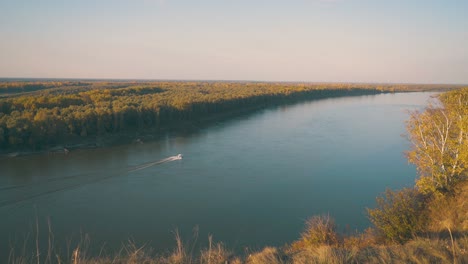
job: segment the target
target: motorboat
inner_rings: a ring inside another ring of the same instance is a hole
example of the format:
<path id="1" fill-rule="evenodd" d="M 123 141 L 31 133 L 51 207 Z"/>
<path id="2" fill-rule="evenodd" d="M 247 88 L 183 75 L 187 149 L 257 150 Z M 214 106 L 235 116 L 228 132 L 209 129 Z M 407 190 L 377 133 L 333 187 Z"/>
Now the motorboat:
<path id="1" fill-rule="evenodd" d="M 178 159 L 182 159 L 183 157 L 183 155 L 181 154 L 179 154 L 175 157 Z"/>

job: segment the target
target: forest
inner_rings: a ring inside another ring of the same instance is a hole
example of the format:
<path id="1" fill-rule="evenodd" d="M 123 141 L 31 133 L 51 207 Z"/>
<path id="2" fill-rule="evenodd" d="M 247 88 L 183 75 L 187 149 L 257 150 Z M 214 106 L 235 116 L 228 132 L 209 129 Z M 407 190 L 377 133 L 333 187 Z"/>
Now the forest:
<path id="1" fill-rule="evenodd" d="M 272 83 L 250 82 L 154 81 L 51 81 L 8 81 L 0 82 L 0 152 L 27 150 L 37 151 L 59 145 L 65 145 L 112 135 L 134 132 L 155 131 L 177 122 L 192 121 L 207 118 L 214 115 L 278 104 L 288 103 L 304 100 L 351 95 L 368 95 L 386 92 L 401 92 L 446 90 L 460 87 L 456 85 L 375 84 L 331 83 Z"/>

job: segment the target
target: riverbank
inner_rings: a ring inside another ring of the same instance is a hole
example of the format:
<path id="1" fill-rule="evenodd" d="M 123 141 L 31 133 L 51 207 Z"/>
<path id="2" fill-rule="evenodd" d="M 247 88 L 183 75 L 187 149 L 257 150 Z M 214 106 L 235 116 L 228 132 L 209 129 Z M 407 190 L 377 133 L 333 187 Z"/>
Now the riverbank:
<path id="1" fill-rule="evenodd" d="M 394 92 L 429 91 L 454 88 L 457 86 L 411 85 L 375 85 L 327 84 L 237 83 L 172 82 L 128 83 L 96 83 L 68 82 L 64 84 L 54 82 L 37 84 L 23 83 L 15 84 L 13 91 L 21 91 L 21 85 L 37 89 L 31 93 L 27 88 L 25 94 L 15 92 L 14 97 L 0 99 L 0 155 L 9 157 L 45 153 L 67 153 L 71 150 L 83 148 L 94 148 L 155 138 L 169 131 L 179 131 L 201 123 L 207 123 L 240 115 L 264 108 L 297 103 L 303 101 L 346 96 L 355 96 Z"/>
<path id="2" fill-rule="evenodd" d="M 369 245 L 365 247 L 340 247 L 323 245 L 299 251 L 292 252 L 287 247 L 281 248 L 267 247 L 259 251 L 249 253 L 243 256 L 235 255 L 221 243 L 212 242 L 208 247 L 196 252 L 192 251 L 182 241 L 171 253 L 163 254 L 156 254 L 150 249 L 144 246 L 128 242 L 119 253 L 108 255 L 104 253 L 98 257 L 94 257 L 87 254 L 86 249 L 79 247 L 71 251 L 68 255 L 58 255 L 46 252 L 39 263 L 62 263 L 95 264 L 113 263 L 126 264 L 140 263 L 155 264 L 275 264 L 284 264 L 329 263 L 344 264 L 367 263 L 371 264 L 390 263 L 443 263 L 468 263 L 468 255 L 466 251 L 468 244 L 467 239 L 458 239 L 452 244 L 450 239 L 432 238 L 425 238 L 421 237 L 402 245 Z M 13 253 L 7 263 L 12 264 L 38 263 L 34 253 L 19 257 Z M 454 253 L 449 249 L 454 245 Z"/>
<path id="3" fill-rule="evenodd" d="M 52 154 L 66 154 L 70 151 L 80 149 L 106 147 L 135 142 L 140 143 L 147 140 L 153 140 L 158 138 L 169 132 L 177 133 L 183 131 L 189 130 L 193 127 L 206 126 L 220 121 L 224 121 L 242 115 L 248 114 L 263 109 L 288 105 L 306 101 L 349 96 L 355 96 L 372 95 L 391 92 L 371 89 L 357 89 L 331 90 L 323 90 L 298 91 L 292 92 L 285 95 L 267 95 L 259 100 L 258 95 L 252 97 L 248 97 L 241 100 L 232 100 L 232 103 L 241 104 L 243 107 L 230 107 L 213 111 L 206 111 L 206 114 L 179 118 L 169 118 L 162 123 L 159 119 L 157 124 L 138 128 L 130 127 L 121 131 L 110 131 L 100 134 L 81 136 L 75 135 L 71 135 L 54 144 L 36 146 L 32 148 L 25 145 L 21 145 L 17 148 L 11 146 L 0 149 L 0 156 L 7 157 L 13 157 L 47 153 Z M 189 104 L 188 109 L 197 107 Z M 227 101 L 222 104 L 230 104 L 231 102 Z M 6 135 L 9 131 L 5 128 L 4 129 Z M 57 135 L 58 139 L 65 135 Z M 183 115 L 184 110 L 178 114 Z M 248 102 L 250 100 L 254 101 L 252 103 Z M 66 124 L 63 126 L 68 126 L 71 124 Z M 37 120 L 31 120 L 32 123 Z M 33 134 L 32 130 L 29 134 Z"/>

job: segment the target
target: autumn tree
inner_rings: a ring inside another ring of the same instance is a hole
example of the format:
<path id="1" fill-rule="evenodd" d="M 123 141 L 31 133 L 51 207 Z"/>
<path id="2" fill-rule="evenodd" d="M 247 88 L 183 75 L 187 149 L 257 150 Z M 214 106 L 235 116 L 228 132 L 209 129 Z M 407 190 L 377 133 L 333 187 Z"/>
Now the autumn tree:
<path id="1" fill-rule="evenodd" d="M 418 171 L 420 176 L 416 183 L 420 191 L 424 193 L 443 193 L 450 192 L 457 183 L 467 178 L 468 149 L 468 88 L 464 88 L 442 94 L 438 97 L 439 101 L 431 104 L 422 112 L 413 112 L 407 126 L 409 135 L 412 145 L 412 149 L 407 153 L 409 161 L 416 165 Z"/>

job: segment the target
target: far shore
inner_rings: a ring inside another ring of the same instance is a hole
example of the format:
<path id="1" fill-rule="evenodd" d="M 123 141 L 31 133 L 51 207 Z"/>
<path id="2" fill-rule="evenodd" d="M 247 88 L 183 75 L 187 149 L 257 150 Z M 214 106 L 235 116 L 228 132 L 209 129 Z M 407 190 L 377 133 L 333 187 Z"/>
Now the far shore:
<path id="1" fill-rule="evenodd" d="M 4 98 L 3 107 L 3 125 L 0 117 L 0 157 L 5 158 L 49 153 L 65 155 L 74 150 L 107 147 L 135 142 L 140 143 L 157 139 L 166 133 L 192 131 L 198 126 L 205 126 L 217 121 L 226 120 L 270 107 L 294 104 L 307 101 L 352 96 L 364 96 L 388 93 L 411 92 L 438 92 L 455 88 L 459 86 L 415 85 L 366 85 L 362 87 L 352 84 L 316 84 L 312 85 L 300 84 L 247 83 L 204 83 L 200 82 L 188 83 L 161 83 L 157 82 L 141 83 L 75 83 L 71 82 L 50 84 L 46 82 L 34 83 L 28 82 L 7 84 L 3 83 L 0 88 L 20 92 L 13 97 Z M 107 103 L 120 105 L 131 104 L 129 108 L 125 106 L 123 112 L 116 112 L 115 107 L 108 109 L 105 116 L 100 116 L 98 106 Z M 22 120 L 17 128 L 5 125 L 13 110 L 18 113 L 18 103 Z M 69 117 L 74 123 L 64 123 L 63 110 L 76 114 L 80 117 Z M 99 118 L 108 122 L 107 128 L 118 124 L 120 127 L 104 130 L 99 127 Z M 50 133 L 46 130 L 35 136 L 35 131 L 47 129 L 52 122 L 55 126 L 54 132 Z M 143 108 L 143 112 L 136 107 L 153 107 L 154 104 L 161 105 L 155 110 Z M 77 131 L 67 131 L 68 127 L 76 127 L 76 123 L 81 124 Z M 40 110 L 44 120 L 41 124 L 36 121 Z M 146 124 L 143 115 L 156 119 Z M 30 122 L 25 131 L 21 122 Z M 94 112 L 93 116 L 89 116 L 89 109 Z M 136 105 L 134 100 L 143 100 Z M 11 135 L 18 137 L 12 141 Z M 13 106 L 12 110 L 8 110 L 9 105 Z M 60 126 L 66 130 L 59 131 Z M 54 111 L 63 112 L 58 115 Z M 34 120 L 26 120 L 34 116 Z M 82 110 L 68 110 L 77 108 Z M 140 120 L 136 121 L 137 114 Z M 30 105 L 35 106 L 29 110 Z"/>

